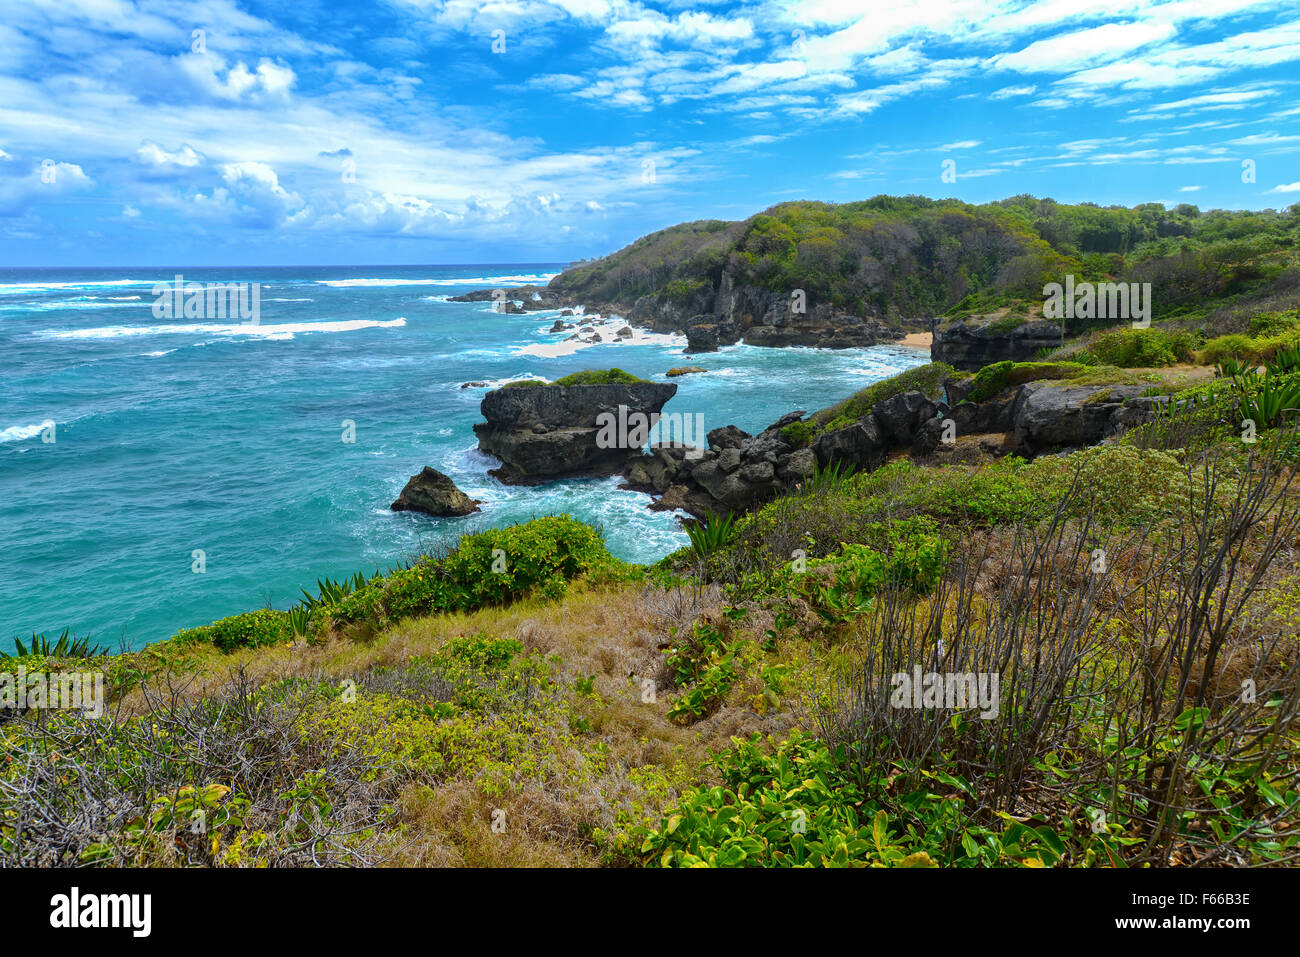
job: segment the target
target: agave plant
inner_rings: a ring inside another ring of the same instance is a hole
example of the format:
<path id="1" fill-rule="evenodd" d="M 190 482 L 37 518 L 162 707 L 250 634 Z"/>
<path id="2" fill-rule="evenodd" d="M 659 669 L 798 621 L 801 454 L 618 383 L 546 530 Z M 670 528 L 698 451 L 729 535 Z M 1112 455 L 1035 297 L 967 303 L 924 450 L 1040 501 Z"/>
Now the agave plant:
<path id="1" fill-rule="evenodd" d="M 366 578 L 361 572 L 357 572 L 354 576 L 337 581 L 327 578 L 317 580 L 318 596 L 313 596 L 305 590 L 301 591 L 304 597 L 302 604 L 305 605 L 309 616 L 318 607 L 338 604 L 348 596 L 366 586 Z"/>
<path id="2" fill-rule="evenodd" d="M 1283 375 L 1295 372 L 1300 372 L 1300 344 L 1294 347 L 1279 349 L 1271 360 L 1266 365 L 1268 372 L 1274 375 Z"/>
<path id="3" fill-rule="evenodd" d="M 1253 371 L 1235 357 L 1225 357 L 1215 364 L 1216 375 L 1220 378 L 1237 380 L 1237 378 Z"/>
<path id="4" fill-rule="evenodd" d="M 856 472 L 856 468 L 853 464 L 842 461 L 832 461 L 824 467 L 815 465 L 813 475 L 803 485 L 804 491 L 810 493 L 820 493 L 830 491 Z"/>
<path id="5" fill-rule="evenodd" d="M 1280 422 L 1285 413 L 1300 411 L 1300 379 L 1282 379 L 1266 374 L 1259 382 L 1256 388 L 1242 389 L 1239 399 L 1239 408 L 1242 419 L 1253 421 L 1258 429 L 1267 428 Z"/>
<path id="6" fill-rule="evenodd" d="M 88 658 L 97 657 L 107 654 L 106 650 L 97 645 L 91 645 L 89 636 L 72 636 L 69 629 L 65 629 L 58 639 L 52 642 L 44 633 L 40 634 L 33 633 L 28 646 L 19 638 L 14 638 L 15 654 L 11 655 L 0 648 L 0 658 L 37 656 L 63 658 Z"/>
<path id="7" fill-rule="evenodd" d="M 288 610 L 289 622 L 295 637 L 303 637 L 307 635 L 311 623 L 313 609 L 305 603 L 301 603 Z"/>
<path id="8" fill-rule="evenodd" d="M 724 516 L 710 515 L 706 521 L 690 524 L 686 529 L 696 556 L 704 557 L 724 547 L 730 539 L 734 531 L 734 513 Z"/>

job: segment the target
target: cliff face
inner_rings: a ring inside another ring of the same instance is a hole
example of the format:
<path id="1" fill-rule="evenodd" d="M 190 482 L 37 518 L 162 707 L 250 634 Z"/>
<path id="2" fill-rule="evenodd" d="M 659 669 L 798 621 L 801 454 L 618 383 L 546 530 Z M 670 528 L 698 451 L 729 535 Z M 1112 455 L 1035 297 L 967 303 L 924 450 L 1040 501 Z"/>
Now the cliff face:
<path id="1" fill-rule="evenodd" d="M 450 299 L 462 302 L 499 302 L 501 312 L 518 313 L 583 306 L 589 312 L 615 313 L 634 323 L 657 331 L 686 334 L 689 352 L 708 352 L 742 340 L 751 345 L 776 347 L 797 345 L 830 348 L 862 347 L 899 340 L 904 332 L 871 316 L 859 316 L 824 302 L 815 302 L 806 296 L 796 309 L 791 295 L 736 282 L 730 272 L 724 272 L 716 284 L 706 283 L 688 295 L 672 298 L 659 295 L 644 295 L 631 300 L 602 301 L 554 286 L 542 287 L 529 286 L 502 290 L 479 290 Z"/>
<path id="2" fill-rule="evenodd" d="M 502 388 L 487 393 L 481 404 L 481 412 L 487 421 L 474 426 L 481 450 L 500 459 L 504 465 L 491 473 L 507 483 L 528 484 L 564 476 L 613 474 L 619 472 L 632 449 L 605 441 L 609 434 L 602 435 L 602 414 L 609 413 L 615 421 L 635 428 L 637 416 L 656 416 L 677 390 L 677 384 L 643 383 Z M 625 428 L 615 434 L 626 438 Z"/>
<path id="3" fill-rule="evenodd" d="M 736 283 L 731 273 L 724 272 L 716 285 L 707 285 L 682 301 L 669 301 L 659 296 L 641 296 L 625 312 L 627 319 L 660 331 L 685 333 L 689 352 L 708 352 L 743 339 L 747 344 L 774 347 L 797 345 L 830 348 L 862 347 L 898 340 L 903 332 L 876 319 L 849 313 L 824 302 L 803 301 L 796 309 L 792 295 Z M 609 311 L 618 311 L 618 304 L 609 304 Z"/>
<path id="4" fill-rule="evenodd" d="M 1062 344 L 1062 328 L 1054 322 L 1039 320 L 1026 322 L 1010 328 L 999 328 L 998 323 L 982 323 L 971 321 L 960 321 L 936 328 L 931 348 L 931 358 L 965 371 L 976 371 L 991 363 L 1008 360 L 1015 361 L 1029 361 L 1035 359 L 1042 349 L 1054 349 Z"/>

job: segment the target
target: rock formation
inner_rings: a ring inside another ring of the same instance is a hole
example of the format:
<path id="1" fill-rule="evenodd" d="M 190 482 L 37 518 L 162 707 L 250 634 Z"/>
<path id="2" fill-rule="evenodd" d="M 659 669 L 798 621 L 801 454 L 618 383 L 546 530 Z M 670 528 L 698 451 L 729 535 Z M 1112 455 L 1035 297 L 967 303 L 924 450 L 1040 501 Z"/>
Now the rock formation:
<path id="1" fill-rule="evenodd" d="M 481 450 L 502 460 L 502 467 L 490 473 L 511 484 L 529 484 L 554 478 L 579 475 L 610 475 L 621 471 L 631 449 L 627 447 L 602 447 L 600 415 L 607 412 L 618 418 L 622 407 L 623 422 L 635 423 L 635 416 L 656 416 L 677 390 L 676 384 L 652 383 L 622 383 L 598 385 L 510 387 L 490 391 L 482 400 L 480 410 L 487 421 L 474 426 Z"/>
<path id="2" fill-rule="evenodd" d="M 414 511 L 440 517 L 465 515 L 478 511 L 479 501 L 471 499 L 460 490 L 448 476 L 426 465 L 422 471 L 411 478 L 391 506 L 393 511 Z"/>
<path id="3" fill-rule="evenodd" d="M 1034 359 L 1042 349 L 1054 349 L 1061 345 L 1062 333 L 1061 327 L 1055 323 L 1043 320 L 1026 321 L 1018 325 L 1008 327 L 997 322 L 981 322 L 973 318 L 940 326 L 935 329 L 931 347 L 931 360 L 945 362 L 960 370 L 976 371 L 991 363 L 1007 360 L 1018 361 L 1029 361 Z"/>

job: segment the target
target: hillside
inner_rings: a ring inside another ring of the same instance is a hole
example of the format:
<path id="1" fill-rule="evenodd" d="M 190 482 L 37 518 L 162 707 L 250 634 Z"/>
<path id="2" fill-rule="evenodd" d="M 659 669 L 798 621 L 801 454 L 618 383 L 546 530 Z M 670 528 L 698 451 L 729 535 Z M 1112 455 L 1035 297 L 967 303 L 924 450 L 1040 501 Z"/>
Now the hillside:
<path id="1" fill-rule="evenodd" d="M 647 569 L 614 560 L 595 529 L 561 516 L 464 536 L 455 548 L 368 578 L 323 583 L 292 610 L 260 609 L 187 631 L 141 652 L 111 656 L 77 643 L 34 640 L 0 665 L 0 679 L 102 672 L 108 703 L 102 719 L 50 708 L 0 709 L 0 863 L 34 865 L 1024 866 L 1029 867 L 1278 865 L 1300 859 L 1300 501 L 1295 490 L 1300 351 L 1278 355 L 1262 373 L 1241 364 L 1125 371 L 1068 363 L 1001 364 L 944 380 L 941 410 L 963 425 L 953 444 L 935 435 L 906 452 L 869 449 L 854 472 L 851 443 L 795 486 L 747 510 L 691 527 L 692 545 Z M 905 373 L 813 415 L 780 437 L 791 445 L 894 428 L 899 410 L 924 402 L 937 377 Z M 1044 399 L 1050 416 L 1020 420 L 1024 407 Z"/>
<path id="2" fill-rule="evenodd" d="M 868 345 L 898 337 L 903 328 L 928 328 L 934 316 L 956 318 L 1011 308 L 1029 316 L 1041 308 L 1044 285 L 1072 274 L 1080 281 L 1151 282 L 1154 319 L 1204 323 L 1210 335 L 1243 331 L 1240 309 L 1294 308 L 1300 298 L 1300 206 L 1281 211 L 1202 211 L 1191 205 L 1144 204 L 1132 208 L 1065 204 L 1024 195 L 982 205 L 914 196 L 879 196 L 857 203 L 787 202 L 739 222 L 693 221 L 653 233 L 606 257 L 569 268 L 538 293 L 530 308 L 564 305 L 613 312 L 652 328 L 686 333 L 695 352 L 744 339 L 757 345 Z M 1069 335 L 1084 331 L 1090 323 L 1070 323 Z"/>

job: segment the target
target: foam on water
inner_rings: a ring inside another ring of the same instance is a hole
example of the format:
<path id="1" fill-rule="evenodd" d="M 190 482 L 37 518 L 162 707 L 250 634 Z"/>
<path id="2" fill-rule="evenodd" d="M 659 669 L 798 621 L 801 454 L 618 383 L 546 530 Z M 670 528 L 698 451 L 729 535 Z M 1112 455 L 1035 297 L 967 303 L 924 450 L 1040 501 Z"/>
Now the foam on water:
<path id="1" fill-rule="evenodd" d="M 56 339 L 90 339 L 179 334 L 209 334 L 223 336 L 247 336 L 272 339 L 287 339 L 298 333 L 318 333 L 347 332 L 371 328 L 399 328 L 407 324 L 404 316 L 391 321 L 371 320 L 350 320 L 277 324 L 228 324 L 206 323 L 139 326 L 119 326 L 66 330 L 42 330 L 35 333 L 38 337 Z"/>
<path id="2" fill-rule="evenodd" d="M 268 603 L 286 608 L 318 579 L 383 568 L 423 551 L 449 546 L 465 533 L 562 512 L 601 527 L 612 552 L 627 561 L 652 562 L 687 541 L 676 514 L 647 510 L 648 496 L 617 489 L 620 478 L 568 480 L 527 487 L 504 485 L 489 473 L 501 463 L 478 451 L 473 431 L 485 391 L 515 380 L 552 381 L 583 369 L 615 366 L 655 382 L 683 362 L 705 366 L 709 373 L 673 379 L 679 390 L 665 412 L 704 416 L 704 431 L 730 423 L 754 433 L 791 409 L 820 409 L 878 379 L 926 361 L 923 353 L 894 347 L 837 351 L 729 346 L 707 356 L 683 359 L 684 337 L 636 328 L 631 339 L 618 339 L 619 316 L 595 327 L 605 340 L 598 346 L 565 342 L 573 330 L 550 333 L 555 311 L 500 315 L 484 302 L 453 303 L 446 298 L 473 289 L 549 280 L 557 270 L 541 263 L 513 266 L 244 269 L 239 278 L 263 285 L 262 323 L 155 320 L 140 311 L 150 300 L 147 287 L 180 271 L 188 281 L 224 281 L 231 271 L 192 269 L 101 271 L 0 272 L 0 526 L 0 648 L 17 634 L 74 632 L 137 648 L 186 628 Z M 406 480 L 426 465 L 440 469 L 483 506 L 477 514 L 449 520 L 389 511 Z M 207 553 L 206 574 L 190 572 L 194 549 Z M 58 422 L 56 443 L 39 441 L 44 422 Z M 78 508 L 51 509 L 49 503 L 74 500 Z M 41 601 L 32 601 L 31 582 L 41 582 Z"/>

